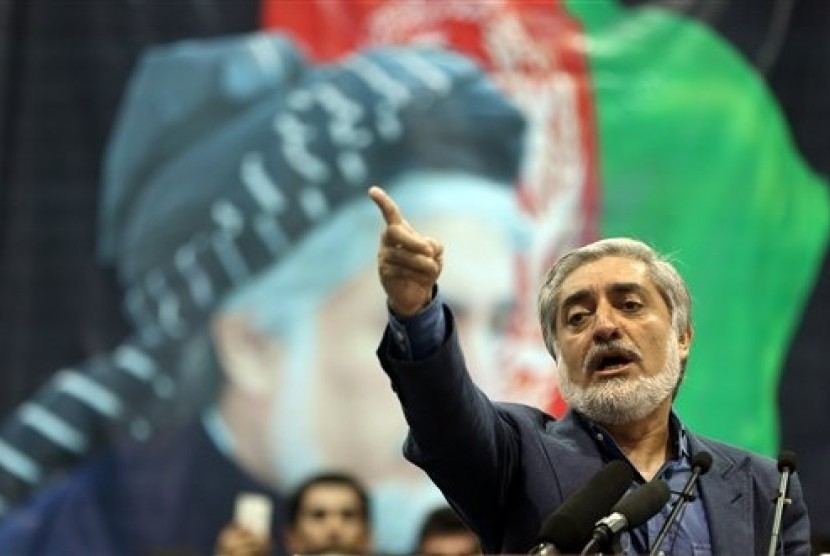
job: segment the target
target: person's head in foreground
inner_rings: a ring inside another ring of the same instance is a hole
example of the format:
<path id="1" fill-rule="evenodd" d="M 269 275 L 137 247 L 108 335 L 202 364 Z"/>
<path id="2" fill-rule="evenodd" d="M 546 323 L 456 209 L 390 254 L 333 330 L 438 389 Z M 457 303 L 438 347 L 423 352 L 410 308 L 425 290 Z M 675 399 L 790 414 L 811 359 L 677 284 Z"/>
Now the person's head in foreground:
<path id="1" fill-rule="evenodd" d="M 435 509 L 426 516 L 420 532 L 416 553 L 420 555 L 437 556 L 470 556 L 481 552 L 478 539 L 475 535 L 452 509 L 448 507 L 441 507 Z"/>
<path id="2" fill-rule="evenodd" d="M 693 334 L 690 296 L 686 285 L 674 266 L 644 243 L 629 238 L 613 238 L 599 241 L 574 250 L 562 257 L 548 272 L 539 294 L 539 314 L 546 346 L 559 365 L 561 391 L 569 406 L 597 422 L 612 426 L 632 423 L 653 416 L 667 417 L 685 369 Z"/>
<path id="3" fill-rule="evenodd" d="M 372 541 L 370 522 L 369 495 L 363 485 L 349 474 L 332 472 L 314 475 L 299 485 L 291 495 L 287 504 L 287 524 L 285 532 L 285 544 L 288 551 L 293 554 L 366 554 L 371 551 Z"/>

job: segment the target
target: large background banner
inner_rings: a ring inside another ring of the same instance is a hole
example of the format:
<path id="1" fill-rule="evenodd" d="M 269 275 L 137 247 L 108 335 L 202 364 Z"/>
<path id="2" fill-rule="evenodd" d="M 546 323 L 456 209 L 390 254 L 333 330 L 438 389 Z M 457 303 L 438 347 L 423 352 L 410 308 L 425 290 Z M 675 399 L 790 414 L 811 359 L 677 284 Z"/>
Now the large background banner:
<path id="1" fill-rule="evenodd" d="M 371 487 L 378 552 L 410 552 L 421 517 L 443 500 L 424 474 L 400 456 L 406 428 L 398 402 L 373 354 L 387 319 L 374 264 L 381 218 L 365 196 L 368 185 L 384 185 L 416 228 L 443 240 L 447 251 L 441 291 L 455 312 L 469 366 L 480 386 L 495 399 L 528 402 L 559 416 L 565 409 L 536 322 L 535 291 L 545 268 L 565 250 L 600 237 L 635 236 L 670 254 L 691 286 L 696 335 L 677 409 L 690 429 L 775 457 L 781 446 L 796 450 L 816 537 L 830 539 L 830 433 L 828 360 L 830 111 L 830 4 L 819 1 L 733 2 L 510 1 L 295 0 L 6 0 L 0 3 L 0 520 L 0 552 L 147 554 L 171 548 L 209 554 L 239 492 L 258 491 L 273 499 L 275 532 L 282 525 L 284 494 L 315 470 L 352 471 Z"/>

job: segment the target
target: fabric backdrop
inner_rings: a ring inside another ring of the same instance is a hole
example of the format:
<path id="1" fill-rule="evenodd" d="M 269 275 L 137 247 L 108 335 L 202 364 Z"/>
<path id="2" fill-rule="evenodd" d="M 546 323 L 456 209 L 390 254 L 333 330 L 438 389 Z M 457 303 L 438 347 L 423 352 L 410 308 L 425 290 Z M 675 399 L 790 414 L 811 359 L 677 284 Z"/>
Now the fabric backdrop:
<path id="1" fill-rule="evenodd" d="M 100 217 L 106 153 L 130 79 L 149 47 L 175 46 L 180 40 L 225 37 L 259 30 L 284 34 L 296 44 L 311 67 L 334 63 L 357 50 L 385 45 L 436 44 L 458 51 L 478 63 L 526 118 L 523 163 L 516 181 L 519 203 L 531 222 L 535 240 L 518 262 L 517 312 L 529 311 L 530 291 L 540 269 L 565 248 L 600 236 L 638 236 L 673 256 L 690 285 L 694 300 L 695 344 L 677 408 L 693 430 L 775 457 L 781 447 L 795 449 L 816 536 L 830 538 L 830 482 L 823 466 L 830 460 L 829 380 L 826 371 L 830 277 L 828 258 L 830 147 L 829 5 L 819 0 L 763 2 L 534 1 L 470 2 L 373 2 L 144 1 L 130 2 L 11 0 L 0 3 L 0 378 L 0 475 L 1 512 L 20 501 L 57 471 L 73 467 L 97 446 L 131 435 L 142 406 L 131 407 L 129 420 L 91 425 L 89 448 L 71 453 L 42 443 L 28 427 L 33 399 L 50 411 L 50 398 L 43 396 L 56 372 L 106 354 L 136 330 L 123 309 L 125 288 L 112 265 L 101 259 Z M 543 365 L 535 332 L 520 326 L 512 332 L 514 380 L 505 391 L 559 414 L 563 406 L 554 389 L 541 398 L 526 389 Z M 35 481 L 20 480 L 21 464 L 33 464 L 43 471 Z"/>

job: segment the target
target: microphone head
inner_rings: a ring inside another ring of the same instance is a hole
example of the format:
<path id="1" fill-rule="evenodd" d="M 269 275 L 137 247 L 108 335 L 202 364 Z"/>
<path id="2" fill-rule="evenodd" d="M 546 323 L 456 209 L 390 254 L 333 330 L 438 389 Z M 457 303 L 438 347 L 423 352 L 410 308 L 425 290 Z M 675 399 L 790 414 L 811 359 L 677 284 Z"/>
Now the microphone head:
<path id="1" fill-rule="evenodd" d="M 784 449 L 779 453 L 778 460 L 778 470 L 781 472 L 788 471 L 791 473 L 796 470 L 797 458 L 796 454 L 790 450 Z"/>
<path id="2" fill-rule="evenodd" d="M 701 451 L 694 454 L 691 461 L 693 471 L 697 468 L 699 475 L 703 475 L 707 473 L 710 468 L 712 464 L 713 459 L 710 453 L 706 451 Z"/>
<path id="3" fill-rule="evenodd" d="M 609 513 L 612 506 L 617 503 L 630 486 L 633 479 L 633 471 L 628 464 L 620 460 L 615 460 L 608 463 L 585 484 L 568 497 L 557 509 L 546 518 L 541 527 L 538 537 L 538 543 L 551 543 L 560 551 L 567 553 L 580 551 L 591 538 L 594 525 L 597 521 Z"/>
<path id="4" fill-rule="evenodd" d="M 669 487 L 664 481 L 658 479 L 647 482 L 624 497 L 611 509 L 611 513 L 620 513 L 626 518 L 628 530 L 638 527 L 660 511 L 663 506 L 669 501 L 670 495 Z"/>

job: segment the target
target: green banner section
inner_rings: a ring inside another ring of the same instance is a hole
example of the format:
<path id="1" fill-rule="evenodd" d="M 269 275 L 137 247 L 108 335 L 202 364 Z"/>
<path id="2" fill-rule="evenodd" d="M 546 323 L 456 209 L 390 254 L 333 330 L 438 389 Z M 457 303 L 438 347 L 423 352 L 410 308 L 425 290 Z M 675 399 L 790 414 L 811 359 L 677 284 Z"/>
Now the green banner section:
<path id="1" fill-rule="evenodd" d="M 702 25 L 659 9 L 627 9 L 609 1 L 582 2 L 573 0 L 567 6 L 584 26 L 597 114 L 601 202 L 601 231 L 604 236 L 628 235 L 641 238 L 672 255 L 693 291 L 696 334 L 686 378 L 677 405 L 686 423 L 695 431 L 771 455 L 778 449 L 777 389 L 787 350 L 814 281 L 828 235 L 829 206 L 826 186 L 797 153 L 778 105 L 753 67 L 714 32 Z"/>

